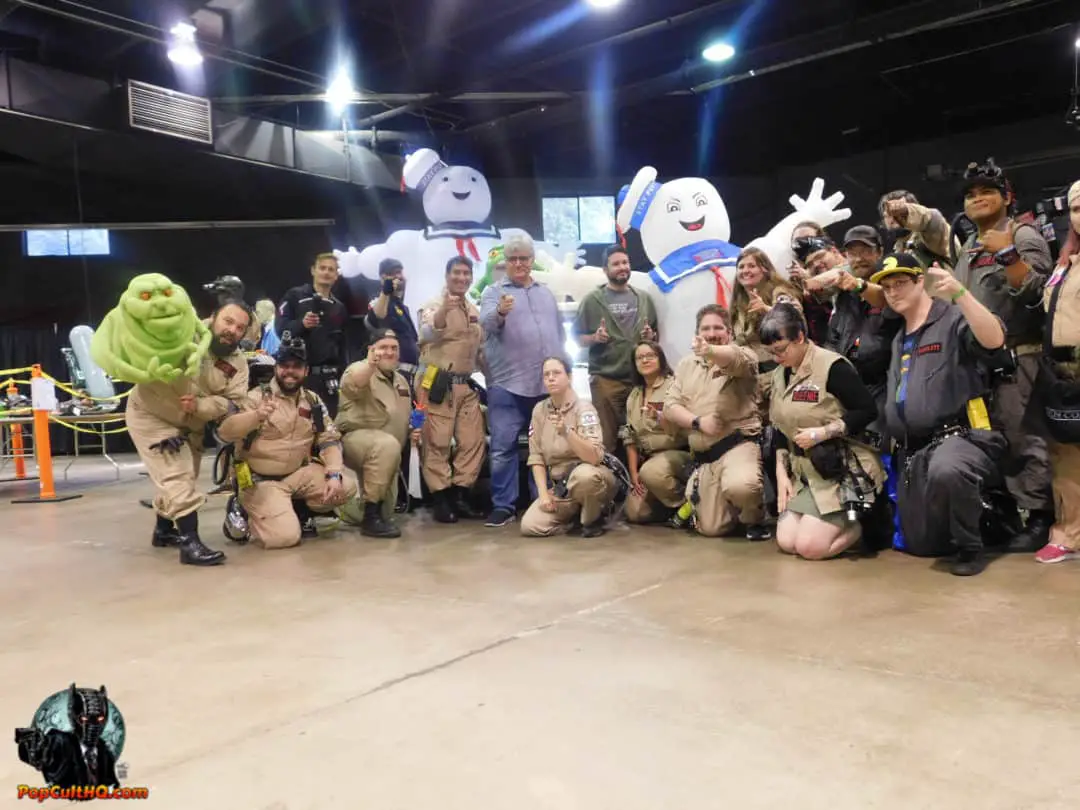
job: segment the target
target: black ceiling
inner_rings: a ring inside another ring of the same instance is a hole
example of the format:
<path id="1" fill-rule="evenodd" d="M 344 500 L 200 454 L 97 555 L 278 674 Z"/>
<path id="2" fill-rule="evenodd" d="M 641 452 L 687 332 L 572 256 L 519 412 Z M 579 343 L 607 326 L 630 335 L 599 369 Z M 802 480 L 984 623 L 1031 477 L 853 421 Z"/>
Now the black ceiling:
<path id="1" fill-rule="evenodd" d="M 626 0 L 612 11 L 595 11 L 579 0 L 58 0 L 0 0 L 0 45 L 17 57 L 88 74 L 196 90 L 246 113 L 313 128 L 334 126 L 323 102 L 296 98 L 320 93 L 341 59 L 352 66 L 356 88 L 378 94 L 432 94 L 421 100 L 383 99 L 350 107 L 351 126 L 434 135 L 445 142 L 534 152 L 550 171 L 571 175 L 593 172 L 598 164 L 635 167 L 663 150 L 708 173 L 734 173 L 790 165 L 1053 114 L 1065 115 L 1073 82 L 1074 41 L 1080 36 L 1080 2 L 1063 0 Z M 179 80 L 159 41 L 173 22 L 194 15 L 208 58 L 203 67 L 201 89 Z M 735 58 L 719 66 L 702 63 L 700 50 L 712 37 L 724 37 L 739 49 Z M 463 93 L 538 95 L 515 100 L 454 100 Z"/>

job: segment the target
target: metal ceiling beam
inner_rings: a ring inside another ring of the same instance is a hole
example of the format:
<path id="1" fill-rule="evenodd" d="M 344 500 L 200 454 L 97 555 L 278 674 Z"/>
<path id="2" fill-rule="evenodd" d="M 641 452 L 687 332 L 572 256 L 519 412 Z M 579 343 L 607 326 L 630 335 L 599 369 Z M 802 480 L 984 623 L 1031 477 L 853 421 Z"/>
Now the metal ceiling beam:
<path id="1" fill-rule="evenodd" d="M 930 31 L 998 15 L 1004 11 L 1013 12 L 1040 0 L 1006 0 L 1001 3 L 913 24 L 912 8 L 904 7 L 869 16 L 855 22 L 863 29 L 870 29 L 881 33 L 798 57 L 779 61 L 706 82 L 695 82 L 695 75 L 716 68 L 702 64 L 681 68 L 663 75 L 616 89 L 609 107 L 611 113 L 624 106 L 632 106 L 662 95 L 696 95 L 715 88 L 748 80 L 790 69 L 887 42 L 899 40 Z M 578 120 L 583 113 L 580 106 L 588 101 L 583 98 L 559 105 L 553 108 L 546 105 L 479 123 L 465 130 L 465 134 L 488 132 L 503 124 L 528 120 L 543 128 Z M 768 45 L 741 56 L 739 60 L 750 64 L 772 52 L 807 42 L 818 42 L 831 36 L 842 38 L 851 31 L 852 22 L 845 23 L 779 43 Z M 943 5 L 950 6 L 942 0 L 929 0 L 922 4 L 940 12 Z M 957 8 L 970 8 L 971 3 L 955 0 L 951 5 Z"/>
<path id="2" fill-rule="evenodd" d="M 573 98 L 575 94 L 558 91 L 514 92 L 480 92 L 464 93 L 444 99 L 445 103 L 513 103 L 547 101 L 567 101 Z M 325 101 L 325 95 L 319 94 L 264 95 L 223 97 L 212 99 L 215 103 L 227 105 L 312 103 Z M 436 93 L 356 93 L 348 103 L 353 105 L 376 104 L 399 104 L 422 101 L 436 96 Z"/>
<path id="3" fill-rule="evenodd" d="M 546 67 L 572 60 L 606 46 L 625 43 L 662 30 L 667 30 L 687 24 L 721 8 L 738 4 L 745 0 L 715 0 L 693 10 L 655 21 L 598 41 L 585 44 L 548 58 L 527 63 L 515 68 L 502 69 L 498 71 L 500 81 L 534 73 Z M 460 95 L 464 88 L 427 98 L 422 101 L 415 101 L 357 121 L 356 127 L 369 126 L 403 114 L 411 113 L 419 107 L 429 106 L 435 101 L 444 101 L 450 97 Z M 492 15 L 485 15 L 484 24 L 492 20 Z"/>
<path id="4" fill-rule="evenodd" d="M 197 43 L 206 58 L 321 91 L 328 85 L 326 77 L 293 68 L 261 57 L 226 48 L 218 47 L 201 40 Z M 115 24 L 44 4 L 35 0 L 8 0 L 18 5 L 135 39 L 153 43 L 166 47 L 168 40 L 163 29 L 138 21 L 130 21 L 146 27 L 148 31 L 138 31 Z M 271 65 L 305 74 L 304 76 L 291 75 L 264 65 Z M 235 57 L 242 57 L 248 61 Z"/>

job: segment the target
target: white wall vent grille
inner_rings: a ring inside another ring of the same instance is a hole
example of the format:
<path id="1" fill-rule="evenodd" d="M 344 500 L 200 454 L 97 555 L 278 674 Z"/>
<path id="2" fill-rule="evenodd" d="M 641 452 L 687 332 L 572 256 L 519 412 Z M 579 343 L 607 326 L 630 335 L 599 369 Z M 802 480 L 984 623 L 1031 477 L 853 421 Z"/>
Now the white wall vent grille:
<path id="1" fill-rule="evenodd" d="M 211 100 L 136 81 L 128 81 L 129 123 L 132 128 L 213 145 L 212 108 Z"/>

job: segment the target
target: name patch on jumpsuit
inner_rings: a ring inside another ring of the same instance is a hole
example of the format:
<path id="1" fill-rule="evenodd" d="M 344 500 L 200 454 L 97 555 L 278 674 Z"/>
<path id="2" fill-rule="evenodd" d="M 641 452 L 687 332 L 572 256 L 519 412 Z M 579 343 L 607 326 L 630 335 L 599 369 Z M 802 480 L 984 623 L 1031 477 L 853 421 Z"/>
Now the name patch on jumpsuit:
<path id="1" fill-rule="evenodd" d="M 298 415 L 303 418 L 310 418 L 312 413 L 310 407 L 302 406 L 298 409 Z"/>
<path id="2" fill-rule="evenodd" d="M 820 391 L 819 387 L 813 384 L 804 384 L 795 388 L 792 394 L 792 402 L 817 403 L 820 401 Z"/>
<path id="3" fill-rule="evenodd" d="M 215 362 L 215 367 L 225 375 L 229 380 L 236 375 L 237 369 L 233 366 L 223 359 L 220 359 Z"/>
<path id="4" fill-rule="evenodd" d="M 929 354 L 941 353 L 943 348 L 941 343 L 932 343 L 920 346 L 916 350 L 916 356 L 921 356 Z"/>

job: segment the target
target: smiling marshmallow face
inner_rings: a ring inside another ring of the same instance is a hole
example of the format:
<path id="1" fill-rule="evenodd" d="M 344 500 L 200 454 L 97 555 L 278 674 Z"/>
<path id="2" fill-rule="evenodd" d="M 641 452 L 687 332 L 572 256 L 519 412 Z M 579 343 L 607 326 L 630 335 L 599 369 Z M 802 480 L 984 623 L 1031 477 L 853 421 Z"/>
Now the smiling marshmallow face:
<path id="1" fill-rule="evenodd" d="M 451 222 L 485 223 L 491 215 L 492 195 L 486 178 L 477 170 L 462 166 L 452 166 L 439 171 L 425 190 L 423 196 L 424 212 L 429 222 L 436 226 Z"/>
<path id="2" fill-rule="evenodd" d="M 653 201 L 640 228 L 643 246 L 650 260 L 656 264 L 678 249 L 707 240 L 728 240 L 730 236 L 730 222 L 726 208 L 716 188 L 707 180 L 700 178 L 681 178 L 664 184 Z"/>

